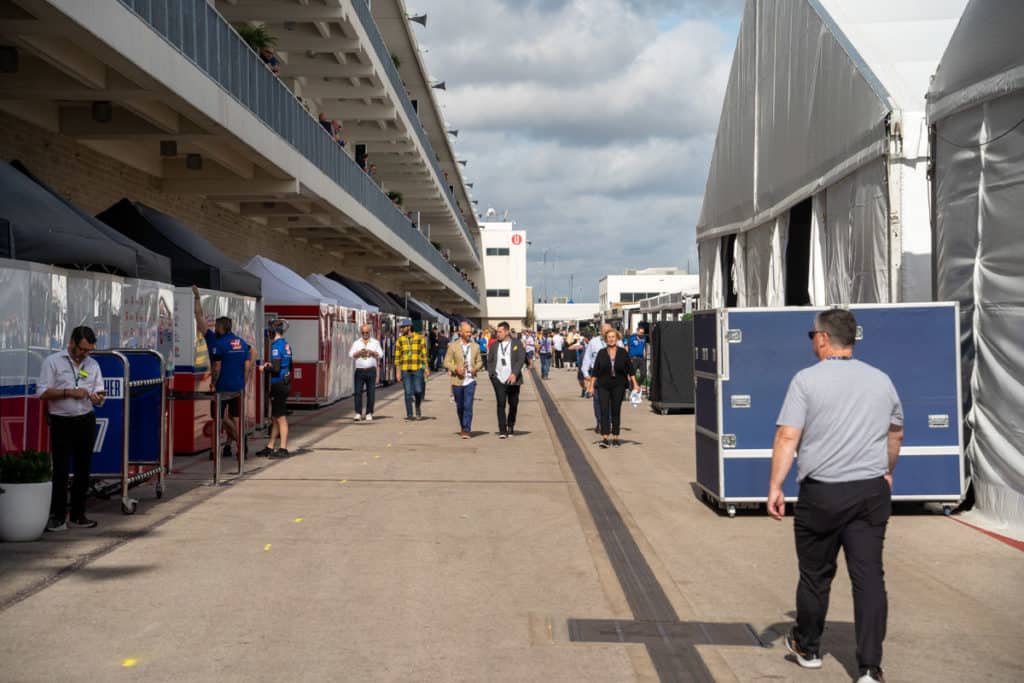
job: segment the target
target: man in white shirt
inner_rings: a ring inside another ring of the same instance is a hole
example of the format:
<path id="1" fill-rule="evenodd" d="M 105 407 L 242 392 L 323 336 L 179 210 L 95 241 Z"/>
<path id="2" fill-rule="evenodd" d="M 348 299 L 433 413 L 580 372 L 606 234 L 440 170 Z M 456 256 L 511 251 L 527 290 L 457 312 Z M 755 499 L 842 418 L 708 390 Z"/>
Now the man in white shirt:
<path id="1" fill-rule="evenodd" d="M 609 324 L 604 322 L 601 326 L 599 335 L 595 335 L 587 345 L 584 353 L 580 370 L 585 380 L 589 380 L 591 371 L 596 357 L 599 351 L 607 345 L 605 339 L 607 332 L 614 328 Z M 593 401 L 593 407 L 596 425 L 595 431 L 600 434 L 601 414 L 598 393 L 592 391 Z M 617 346 L 624 348 L 624 345 L 620 337 Z"/>
<path id="2" fill-rule="evenodd" d="M 71 489 L 70 525 L 89 529 L 98 525 L 85 516 L 85 501 L 90 479 L 92 457 L 96 434 L 96 421 L 94 407 L 102 404 L 105 397 L 104 381 L 98 363 L 88 356 L 95 350 L 96 338 L 92 328 L 81 326 L 73 329 L 67 349 L 50 355 L 43 361 L 37 383 L 37 397 L 47 402 L 51 434 L 53 466 L 51 508 L 47 531 L 64 531 L 67 527 L 69 463 L 74 460 L 74 477 Z"/>
<path id="3" fill-rule="evenodd" d="M 554 351 L 555 368 L 563 368 L 563 352 L 565 344 L 565 338 L 562 334 L 561 330 L 559 328 L 552 339 L 552 344 Z"/>
<path id="4" fill-rule="evenodd" d="M 364 420 L 372 422 L 379 360 L 383 355 L 383 350 L 378 340 L 372 337 L 370 324 L 362 324 L 361 329 L 361 338 L 353 342 L 350 351 L 350 356 L 355 359 L 355 370 L 354 393 L 355 410 L 354 421 Z M 363 413 L 363 396 L 364 386 L 366 394 L 366 409 Z"/>

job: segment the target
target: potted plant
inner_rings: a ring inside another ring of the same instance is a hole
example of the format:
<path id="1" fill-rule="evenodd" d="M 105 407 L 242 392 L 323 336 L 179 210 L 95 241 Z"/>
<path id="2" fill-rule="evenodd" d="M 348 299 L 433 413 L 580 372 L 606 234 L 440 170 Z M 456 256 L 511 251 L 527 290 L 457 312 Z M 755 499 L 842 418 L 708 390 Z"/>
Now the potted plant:
<path id="1" fill-rule="evenodd" d="M 52 461 L 49 453 L 28 450 L 20 453 L 0 455 L 0 541 L 35 541 L 44 533 L 49 514 L 52 491 Z"/>
<path id="2" fill-rule="evenodd" d="M 263 26 L 253 26 L 245 24 L 235 27 L 241 38 L 257 53 L 263 48 L 272 48 L 276 42 L 276 38 Z"/>

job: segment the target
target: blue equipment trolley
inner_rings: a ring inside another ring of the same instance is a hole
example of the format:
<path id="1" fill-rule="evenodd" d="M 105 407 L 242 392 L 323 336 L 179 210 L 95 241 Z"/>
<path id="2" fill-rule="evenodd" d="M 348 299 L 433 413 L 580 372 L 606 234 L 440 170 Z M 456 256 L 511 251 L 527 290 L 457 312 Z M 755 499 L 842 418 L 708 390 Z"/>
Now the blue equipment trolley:
<path id="1" fill-rule="evenodd" d="M 766 502 L 776 420 L 790 382 L 796 372 L 817 362 L 807 338 L 817 313 L 828 308 L 790 307 L 704 310 L 695 313 L 694 328 L 696 398 L 695 425 L 697 482 L 703 496 L 733 517 L 738 507 L 753 507 Z M 947 515 L 963 498 L 966 489 L 963 449 L 958 305 L 954 303 L 922 303 L 849 305 L 859 324 L 854 356 L 890 375 L 905 411 L 904 440 L 894 480 L 893 501 L 941 502 Z M 795 466 L 783 487 L 788 501 L 795 501 L 798 491 Z"/>

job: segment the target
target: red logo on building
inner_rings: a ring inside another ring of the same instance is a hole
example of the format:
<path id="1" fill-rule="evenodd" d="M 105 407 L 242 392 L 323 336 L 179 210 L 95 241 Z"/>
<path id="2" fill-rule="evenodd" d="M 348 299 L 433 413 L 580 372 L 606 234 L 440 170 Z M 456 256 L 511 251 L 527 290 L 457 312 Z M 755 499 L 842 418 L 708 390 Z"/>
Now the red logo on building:
<path id="1" fill-rule="evenodd" d="M 523 240 L 522 234 L 513 234 L 511 238 L 512 244 L 517 246 L 521 244 Z"/>

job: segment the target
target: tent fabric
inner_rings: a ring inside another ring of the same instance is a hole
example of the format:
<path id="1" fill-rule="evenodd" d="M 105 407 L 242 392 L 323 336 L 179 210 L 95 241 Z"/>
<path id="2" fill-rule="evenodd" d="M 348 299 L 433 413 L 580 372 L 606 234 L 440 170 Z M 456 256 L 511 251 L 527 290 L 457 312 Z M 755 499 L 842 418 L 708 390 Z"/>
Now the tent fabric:
<path id="1" fill-rule="evenodd" d="M 138 278 L 137 255 L 133 250 L 112 240 L 84 220 L 65 203 L 8 163 L 1 163 L 0 168 L 0 257 L 29 261 L 76 269 L 100 269 Z"/>
<path id="2" fill-rule="evenodd" d="M 306 281 L 327 297 L 337 300 L 339 304 L 345 307 L 375 313 L 379 312 L 379 308 L 366 302 L 350 289 L 342 284 L 321 274 L 312 274 L 306 277 Z"/>
<path id="3" fill-rule="evenodd" d="M 262 281 L 262 295 L 266 304 L 287 305 L 300 305 L 337 304 L 335 299 L 324 295 L 299 275 L 285 266 L 267 258 L 256 255 L 243 268 Z"/>
<path id="4" fill-rule="evenodd" d="M 36 176 L 23 164 L 16 160 L 11 162 L 11 166 L 38 185 L 47 192 L 61 202 L 95 230 L 111 240 L 134 251 L 136 255 L 136 269 L 134 276 L 143 279 L 171 283 L 171 264 L 168 258 L 150 250 L 138 243 L 131 240 L 114 229 L 89 214 L 62 196 Z"/>
<path id="5" fill-rule="evenodd" d="M 414 302 L 428 314 L 428 318 L 433 320 L 442 325 L 448 324 L 448 318 L 429 305 L 418 299 L 410 296 L 410 301 Z"/>
<path id="6" fill-rule="evenodd" d="M 261 297 L 261 286 L 259 278 L 246 271 L 211 244 L 176 219 L 143 204 L 123 199 L 96 216 L 102 221 L 127 237 L 158 253 L 171 259 L 172 281 L 176 286 L 188 286 L 195 284 L 204 288 L 254 297 Z"/>
<path id="7" fill-rule="evenodd" d="M 967 449 L 978 512 L 997 526 L 1024 539 L 1024 430 L 1020 425 L 1019 407 L 1024 405 L 1024 252 L 1024 124 L 1024 83 L 1006 75 L 1024 72 L 1024 53 L 1019 46 L 1019 27 L 1024 24 L 1024 8 L 1018 3 L 972 1 L 947 49 L 930 92 L 930 123 L 934 125 L 936 296 L 941 300 L 959 300 L 961 319 L 961 367 L 968 424 L 972 437 Z"/>
<path id="8" fill-rule="evenodd" d="M 928 119 L 933 122 L 1002 95 L 1024 90 L 1024 68 L 1020 44 L 1021 28 L 1024 24 L 1024 3 L 1001 0 L 972 0 L 964 12 L 943 56 L 928 93 Z"/>
<path id="9" fill-rule="evenodd" d="M 405 308 L 411 318 L 416 319 L 423 320 L 428 322 L 434 319 L 434 315 L 432 311 L 428 310 L 420 304 L 417 300 L 410 296 L 405 297 L 396 293 L 388 292 L 387 295 L 401 307 Z"/>
<path id="10" fill-rule="evenodd" d="M 379 311 L 385 314 L 402 316 L 406 315 L 405 310 L 382 292 L 368 283 L 352 279 L 342 275 L 335 270 L 325 276 L 343 285 L 355 293 L 362 299 L 368 303 L 378 307 Z"/>
<path id="11" fill-rule="evenodd" d="M 886 0 L 747 0 L 722 111 L 697 231 L 699 243 L 766 225 L 798 203 L 891 155 L 892 162 L 882 175 L 893 174 L 892 192 L 900 203 L 890 214 L 900 218 L 898 252 L 883 251 L 881 263 L 856 264 L 864 272 L 898 266 L 898 282 L 875 282 L 870 301 L 921 300 L 930 296 L 931 247 L 926 172 L 924 110 L 929 78 L 967 0 L 906 0 L 895 4 Z M 858 233 L 870 227 L 876 234 L 857 234 L 858 248 L 889 240 L 889 218 L 883 223 L 856 227 Z M 711 301 L 713 287 L 724 285 L 710 278 L 713 267 L 707 264 L 701 300 Z M 902 145 L 891 144 L 897 135 Z"/>

